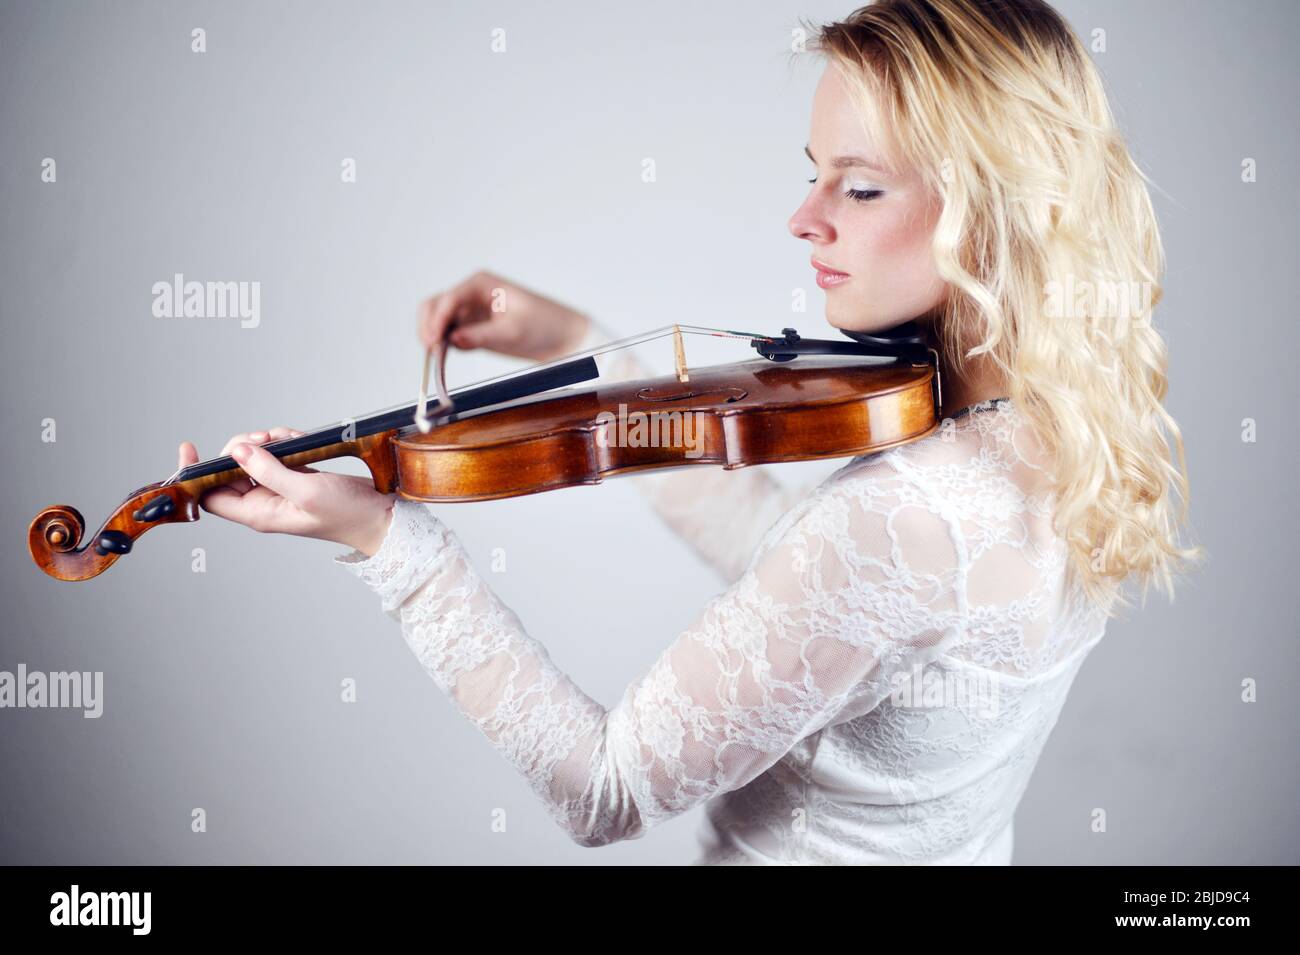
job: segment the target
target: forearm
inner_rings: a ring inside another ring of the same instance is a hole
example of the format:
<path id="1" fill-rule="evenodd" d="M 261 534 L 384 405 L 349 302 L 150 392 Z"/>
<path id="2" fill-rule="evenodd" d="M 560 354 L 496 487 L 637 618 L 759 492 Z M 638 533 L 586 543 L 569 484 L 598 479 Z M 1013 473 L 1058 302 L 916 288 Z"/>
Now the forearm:
<path id="1" fill-rule="evenodd" d="M 642 828 L 638 807 L 622 775 L 610 769 L 616 761 L 605 726 L 609 714 L 554 664 L 544 646 L 528 635 L 516 615 L 499 600 L 474 569 L 458 540 L 422 505 L 398 501 L 394 520 L 402 522 L 376 555 L 365 563 L 341 559 L 382 594 L 385 610 L 400 621 L 404 639 L 433 681 L 448 695 L 454 705 L 524 777 L 557 823 L 579 844 L 591 846 L 638 836 Z"/>
<path id="2" fill-rule="evenodd" d="M 589 697 L 554 664 L 544 646 L 528 635 L 515 614 L 502 604 L 468 564 L 462 552 L 401 610 L 403 636 L 430 676 L 449 694 L 457 708 L 525 778 L 557 823 L 580 845 L 599 845 L 639 835 L 641 827 L 636 803 L 607 765 L 611 755 L 605 751 L 607 710 Z"/>

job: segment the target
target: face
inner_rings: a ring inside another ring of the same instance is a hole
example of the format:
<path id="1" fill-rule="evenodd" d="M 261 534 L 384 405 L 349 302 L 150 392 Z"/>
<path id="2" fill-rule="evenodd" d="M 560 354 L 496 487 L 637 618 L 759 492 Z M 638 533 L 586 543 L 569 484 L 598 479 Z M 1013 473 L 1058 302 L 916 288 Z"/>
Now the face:
<path id="1" fill-rule="evenodd" d="M 941 305 L 946 289 L 935 268 L 929 244 L 942 206 L 914 170 L 906 169 L 868 137 L 837 69 L 827 66 L 814 97 L 809 149 L 816 173 L 810 193 L 788 224 L 795 237 L 809 240 L 817 282 L 827 295 L 826 318 L 834 327 L 874 333 L 921 316 Z"/>

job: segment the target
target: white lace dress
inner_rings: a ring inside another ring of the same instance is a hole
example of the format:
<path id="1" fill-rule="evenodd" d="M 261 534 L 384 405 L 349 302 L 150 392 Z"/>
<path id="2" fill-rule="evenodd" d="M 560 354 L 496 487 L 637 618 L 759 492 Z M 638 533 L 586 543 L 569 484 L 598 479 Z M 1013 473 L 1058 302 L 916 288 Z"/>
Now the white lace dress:
<path id="1" fill-rule="evenodd" d="M 810 493 L 792 493 L 760 469 L 691 468 L 632 477 L 665 521 L 730 583 L 610 709 L 591 699 L 557 666 L 472 566 L 459 542 L 429 506 L 398 500 L 390 533 L 372 558 L 356 552 L 336 559 L 373 588 L 430 677 L 521 773 L 561 827 L 585 847 L 639 837 L 656 824 L 708 801 L 699 864 L 1010 863 L 1014 812 L 1081 662 L 1104 632 L 1106 614 L 1065 582 L 1065 547 L 1051 528 L 1052 500 L 1038 449 L 1011 401 L 981 404 L 922 441 L 852 460 Z M 623 376 L 642 370 L 624 360 Z"/>

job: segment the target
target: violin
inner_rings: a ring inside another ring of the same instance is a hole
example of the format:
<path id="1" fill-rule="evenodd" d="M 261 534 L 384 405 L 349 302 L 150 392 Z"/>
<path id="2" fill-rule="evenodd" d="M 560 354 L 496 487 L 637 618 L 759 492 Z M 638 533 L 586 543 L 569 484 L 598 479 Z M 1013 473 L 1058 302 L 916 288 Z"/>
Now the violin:
<path id="1" fill-rule="evenodd" d="M 429 503 L 485 501 L 603 482 L 606 477 L 664 468 L 711 464 L 729 470 L 754 465 L 863 455 L 924 438 L 939 428 L 942 403 L 937 352 L 928 346 L 914 321 L 876 335 L 845 331 L 846 341 L 803 339 L 791 328 L 775 336 L 675 325 L 447 392 L 444 380 L 445 342 L 436 361 L 436 405 L 431 412 L 426 399 L 430 354 L 418 401 L 325 426 L 262 446 L 290 468 L 350 456 L 363 461 L 378 492 Z M 86 523 L 78 510 L 65 504 L 42 510 L 29 526 L 29 549 L 37 566 L 56 580 L 79 581 L 95 577 L 131 551 L 135 540 L 154 526 L 199 520 L 199 502 L 207 491 L 246 476 L 232 457 L 224 456 L 183 467 L 167 479 L 132 491 L 90 540 L 83 543 Z M 573 387 L 600 377 L 596 356 L 669 335 L 675 344 L 676 374 L 613 384 Z M 691 369 L 686 364 L 682 332 L 748 340 L 760 357 L 746 361 Z"/>

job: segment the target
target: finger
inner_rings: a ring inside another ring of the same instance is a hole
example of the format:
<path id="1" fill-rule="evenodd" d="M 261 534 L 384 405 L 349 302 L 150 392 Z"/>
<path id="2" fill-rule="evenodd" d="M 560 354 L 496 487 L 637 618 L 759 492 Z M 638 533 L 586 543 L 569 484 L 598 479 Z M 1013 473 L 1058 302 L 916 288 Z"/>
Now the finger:
<path id="1" fill-rule="evenodd" d="M 420 328 L 420 339 L 426 347 L 432 347 L 447 336 L 448 329 L 457 323 L 474 321 L 483 292 L 481 276 L 475 275 L 446 293 L 430 298 L 423 304 Z"/>
<path id="2" fill-rule="evenodd" d="M 253 442 L 252 436 L 254 432 L 245 432 L 236 434 L 229 439 L 223 447 L 221 454 L 223 456 L 229 455 L 234 446 L 240 443 Z"/>
<path id="3" fill-rule="evenodd" d="M 281 441 L 300 435 L 302 432 L 296 431 L 285 426 L 278 426 L 271 429 L 267 433 L 267 439 L 259 443 L 266 444 Z"/>
<path id="4" fill-rule="evenodd" d="M 234 436 L 228 442 L 222 453 L 226 454 L 238 443 L 245 442 L 264 445 L 291 437 L 300 435 L 304 433 L 284 426 L 278 426 L 268 430 L 253 431 Z"/>
<path id="5" fill-rule="evenodd" d="M 188 441 L 180 443 L 178 450 L 178 469 L 183 468 L 198 462 L 199 458 L 197 450 L 194 444 Z"/>
<path id="6" fill-rule="evenodd" d="M 425 303 L 419 331 L 420 340 L 426 348 L 433 348 L 436 343 L 444 338 L 448 327 L 459 304 L 453 291 L 434 297 Z"/>
<path id="7" fill-rule="evenodd" d="M 268 489 L 259 487 L 242 494 L 227 486 L 213 490 L 204 496 L 201 503 L 202 508 L 215 515 L 261 532 L 278 532 L 287 530 L 277 516 L 283 504 L 283 498 Z"/>
<path id="8" fill-rule="evenodd" d="M 289 436 L 294 432 L 287 428 L 272 428 L 274 429 L 253 431 L 236 434 L 228 440 L 222 450 L 221 455 L 228 455 L 233 447 L 237 444 L 246 442 L 260 445 Z"/>
<path id="9" fill-rule="evenodd" d="M 222 486 L 210 490 L 203 494 L 200 500 L 201 509 L 241 524 L 245 522 L 238 518 L 243 514 L 241 500 L 247 492 L 242 492 L 231 486 Z"/>
<path id="10" fill-rule="evenodd" d="M 253 481 L 250 478 L 238 471 L 231 471 L 232 477 L 224 483 L 218 486 L 229 489 L 239 494 L 246 493 L 255 486 Z"/>
<path id="11" fill-rule="evenodd" d="M 285 426 L 278 426 L 269 430 L 254 431 L 237 434 L 228 440 L 221 452 L 222 456 L 229 455 L 235 445 L 246 442 L 263 444 L 289 437 L 300 436 L 304 432 Z M 242 476 L 225 485 L 240 494 L 246 493 L 255 486 L 254 480 L 247 476 Z"/>
<path id="12" fill-rule="evenodd" d="M 486 348 L 494 350 L 508 350 L 513 344 L 514 333 L 510 322 L 480 321 L 476 323 L 462 325 L 453 329 L 449 339 L 455 347 L 466 350 L 478 348 Z"/>
<path id="13" fill-rule="evenodd" d="M 306 510 L 314 484 L 312 476 L 295 471 L 285 466 L 272 454 L 259 446 L 249 443 L 240 443 L 231 450 L 232 456 L 253 480 Z"/>

